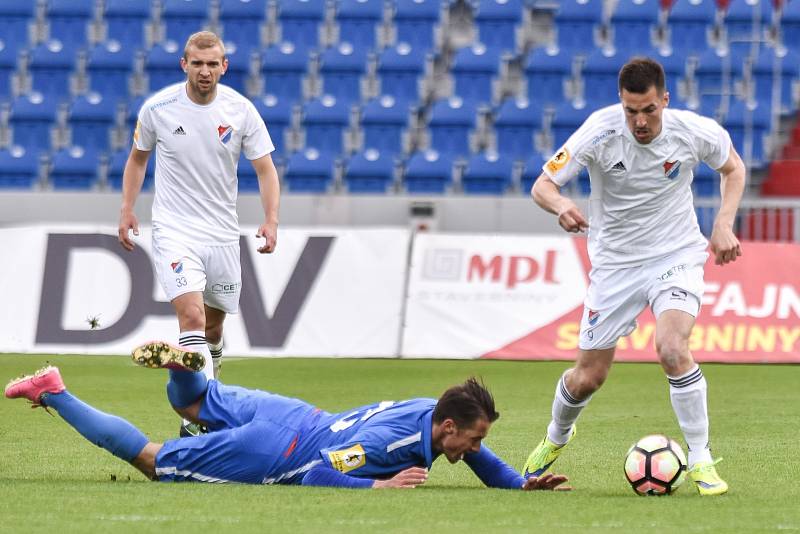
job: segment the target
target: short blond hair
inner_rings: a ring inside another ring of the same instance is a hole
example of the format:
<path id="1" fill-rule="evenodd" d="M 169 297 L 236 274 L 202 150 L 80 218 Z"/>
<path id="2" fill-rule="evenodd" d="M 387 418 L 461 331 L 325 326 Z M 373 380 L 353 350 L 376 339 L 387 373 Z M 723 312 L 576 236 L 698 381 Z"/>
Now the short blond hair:
<path id="1" fill-rule="evenodd" d="M 219 46 L 222 52 L 223 58 L 225 60 L 225 46 L 221 39 L 214 33 L 210 31 L 202 31 L 192 34 L 187 40 L 184 49 L 183 59 L 188 60 L 188 49 L 193 46 L 201 50 Z"/>

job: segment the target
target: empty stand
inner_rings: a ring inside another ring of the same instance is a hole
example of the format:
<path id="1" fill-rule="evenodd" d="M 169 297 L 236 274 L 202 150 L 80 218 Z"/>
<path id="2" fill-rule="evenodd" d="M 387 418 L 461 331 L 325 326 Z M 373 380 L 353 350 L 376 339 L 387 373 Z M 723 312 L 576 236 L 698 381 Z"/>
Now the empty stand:
<path id="1" fill-rule="evenodd" d="M 344 180 L 347 190 L 352 193 L 385 193 L 394 181 L 394 161 L 392 154 L 382 152 L 373 148 L 369 148 L 365 151 L 354 154 L 347 163 L 344 175 Z"/>
<path id="2" fill-rule="evenodd" d="M 412 194 L 443 194 L 451 187 L 453 180 L 453 160 L 449 155 L 441 154 L 434 150 L 429 150 L 422 152 L 418 152 L 411 156 L 406 165 L 404 180 L 406 191 Z"/>

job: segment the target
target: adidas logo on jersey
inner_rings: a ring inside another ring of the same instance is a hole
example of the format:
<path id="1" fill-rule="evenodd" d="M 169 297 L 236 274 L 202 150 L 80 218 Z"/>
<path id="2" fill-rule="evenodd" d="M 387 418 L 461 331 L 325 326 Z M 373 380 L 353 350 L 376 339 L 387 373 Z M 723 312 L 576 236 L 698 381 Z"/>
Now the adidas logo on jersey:
<path id="1" fill-rule="evenodd" d="M 617 162 L 612 168 L 612 170 L 622 171 L 626 171 L 626 168 L 623 162 L 621 161 Z"/>
<path id="2" fill-rule="evenodd" d="M 186 133 L 182 127 L 183 126 L 179 126 L 176 130 L 173 131 L 173 135 L 186 135 Z"/>

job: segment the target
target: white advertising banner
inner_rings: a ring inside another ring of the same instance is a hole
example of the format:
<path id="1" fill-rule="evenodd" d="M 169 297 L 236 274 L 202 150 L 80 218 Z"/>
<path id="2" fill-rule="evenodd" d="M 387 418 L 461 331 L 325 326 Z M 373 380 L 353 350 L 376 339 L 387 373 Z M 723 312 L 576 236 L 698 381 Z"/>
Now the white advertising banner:
<path id="1" fill-rule="evenodd" d="M 349 356 L 394 357 L 398 351 L 407 257 L 410 234 L 406 229 L 384 229 L 284 228 L 279 231 L 276 253 L 262 256 L 255 250 L 264 241 L 255 238 L 256 227 L 241 229 L 242 289 L 239 314 L 229 316 L 225 324 L 225 354 L 249 356 Z M 3 301 L 0 307 L 0 352 L 124 354 L 137 344 L 152 339 L 178 340 L 177 320 L 155 276 L 150 257 L 150 228 L 142 228 L 134 252 L 125 252 L 119 245 L 113 228 L 95 226 L 50 226 L 0 228 L 0 250 L 4 250 L 4 261 L 0 263 Z"/>
<path id="2" fill-rule="evenodd" d="M 406 322 L 402 345 L 402 355 L 406 357 L 430 357 L 471 358 L 484 357 L 544 326 L 582 304 L 587 286 L 586 276 L 579 250 L 572 239 L 563 237 L 508 235 L 418 234 L 414 240 L 410 270 Z"/>

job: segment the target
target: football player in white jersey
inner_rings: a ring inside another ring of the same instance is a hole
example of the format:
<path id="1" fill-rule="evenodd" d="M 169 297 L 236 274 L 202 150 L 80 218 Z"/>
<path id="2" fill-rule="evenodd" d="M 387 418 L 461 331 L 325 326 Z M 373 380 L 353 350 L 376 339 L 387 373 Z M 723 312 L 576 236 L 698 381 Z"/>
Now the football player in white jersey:
<path id="1" fill-rule="evenodd" d="M 256 235 L 265 238 L 265 244 L 257 249 L 259 253 L 272 253 L 276 245 L 280 190 L 278 175 L 271 157 L 274 146 L 264 123 L 252 103 L 233 89 L 219 83 L 228 66 L 223 43 L 213 32 L 203 31 L 189 36 L 180 63 L 187 80 L 162 89 L 147 99 L 140 110 L 132 148 L 123 175 L 122 202 L 118 231 L 120 244 L 128 251 L 135 247 L 129 231 L 138 236 L 138 221 L 134 211 L 135 201 L 142 188 L 147 163 L 152 151 L 156 151 L 155 192 L 152 210 L 152 248 L 155 271 L 166 294 L 174 306 L 180 329 L 179 344 L 206 355 L 206 376 L 214 378 L 221 362 L 223 323 L 227 313 L 237 313 L 241 286 L 241 271 L 239 245 L 240 234 L 236 208 L 237 192 L 237 166 L 241 152 L 251 162 L 257 174 L 264 217 Z M 181 432 L 198 431 L 186 422 Z"/>
<path id="2" fill-rule="evenodd" d="M 671 403 L 689 449 L 689 474 L 702 496 L 726 493 L 728 486 L 718 475 L 708 446 L 707 384 L 687 345 L 704 291 L 703 272 L 709 244 L 699 230 L 691 194 L 692 170 L 702 160 L 721 174 L 721 204 L 710 239 L 710 249 L 718 265 L 732 262 L 743 253 L 732 228 L 745 183 L 745 168 L 727 133 L 717 122 L 688 111 L 667 109 L 669 101 L 662 65 L 648 58 L 634 58 L 621 69 L 619 77 L 620 103 L 595 111 L 546 164 L 531 191 L 535 203 L 557 216 L 560 226 L 569 233 L 588 231 L 588 248 L 592 267 L 581 326 L 577 362 L 558 381 L 546 436 L 526 460 L 525 473 L 539 477 L 552 464 L 575 434 L 576 418 L 608 376 L 618 339 L 633 332 L 638 314 L 649 304 L 656 318 L 656 352 L 669 383 Z M 560 188 L 585 166 L 592 180 L 588 220 L 574 202 L 560 193 Z"/>

